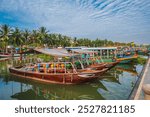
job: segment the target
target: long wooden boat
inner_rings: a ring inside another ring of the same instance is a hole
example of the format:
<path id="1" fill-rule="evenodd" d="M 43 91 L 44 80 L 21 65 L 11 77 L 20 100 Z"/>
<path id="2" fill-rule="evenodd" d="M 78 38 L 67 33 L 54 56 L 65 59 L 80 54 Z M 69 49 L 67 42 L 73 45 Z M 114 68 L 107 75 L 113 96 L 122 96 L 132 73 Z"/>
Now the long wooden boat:
<path id="1" fill-rule="evenodd" d="M 110 69 L 120 62 L 121 61 L 112 61 L 108 63 L 100 61 L 102 60 L 101 57 L 96 57 L 92 56 L 91 58 L 90 54 L 94 55 L 93 54 L 98 52 L 85 50 L 77 49 L 72 49 L 74 50 L 70 50 L 73 51 L 73 56 L 76 52 L 77 53 L 79 54 L 81 59 L 78 60 L 83 69 L 83 66 L 85 65 L 81 65 L 82 64 L 86 63 L 84 64 L 86 64 L 85 67 L 89 69 L 100 70 L 105 69 L 103 68 L 108 68 L 108 70 Z M 61 50 L 62 49 L 57 49 L 57 52 L 59 52 L 64 54 L 69 53 L 67 51 L 63 49 Z M 85 56 L 82 56 L 83 55 Z"/>
<path id="2" fill-rule="evenodd" d="M 108 68 L 108 70 L 115 66 L 116 65 L 120 62 L 119 60 L 113 61 L 113 60 L 109 62 L 102 62 L 102 61 L 100 57 L 96 58 L 95 56 L 94 60 L 91 61 L 93 62 L 88 62 L 88 68 L 95 69 L 96 70 L 100 70 L 104 68 Z M 89 64 L 90 63 L 92 64 Z"/>
<path id="3" fill-rule="evenodd" d="M 108 71 L 110 69 L 119 63 L 119 61 L 114 62 L 106 63 L 93 64 L 88 67 L 98 70 L 100 70 L 104 68 L 108 68 Z"/>
<path id="4" fill-rule="evenodd" d="M 19 57 L 21 55 L 17 54 L 13 54 L 5 53 L 0 53 L 0 57 L 3 58 L 15 57 Z"/>
<path id="5" fill-rule="evenodd" d="M 8 57 L 12 57 L 12 54 L 6 53 L 0 53 L 0 57 L 4 58 Z"/>
<path id="6" fill-rule="evenodd" d="M 128 56 L 120 58 L 117 58 L 117 61 L 120 61 L 120 63 L 126 63 L 130 62 L 135 59 L 137 59 L 138 56 L 136 55 L 132 55 L 134 56 Z"/>
<path id="7" fill-rule="evenodd" d="M 49 62 L 51 63 L 46 63 L 34 64 L 21 67 L 10 67 L 9 69 L 11 74 L 19 76 L 23 78 L 34 80 L 42 82 L 50 83 L 65 84 L 76 84 L 89 81 L 94 79 L 97 78 L 108 70 L 108 68 L 105 68 L 101 70 L 95 70 L 87 69 L 79 70 L 75 69 L 74 65 L 70 62 Z"/>
<path id="8" fill-rule="evenodd" d="M 7 58 L 2 58 L 1 57 L 0 62 L 10 60 Z"/>

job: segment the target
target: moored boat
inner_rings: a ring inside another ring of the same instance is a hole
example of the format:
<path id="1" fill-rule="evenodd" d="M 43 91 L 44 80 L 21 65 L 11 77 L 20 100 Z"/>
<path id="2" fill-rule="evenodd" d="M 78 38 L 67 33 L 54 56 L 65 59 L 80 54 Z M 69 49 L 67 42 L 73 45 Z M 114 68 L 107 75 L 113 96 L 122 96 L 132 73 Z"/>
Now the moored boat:
<path id="1" fill-rule="evenodd" d="M 6 53 L 0 53 L 0 57 L 4 58 L 8 57 L 12 57 L 12 54 Z"/>
<path id="2" fill-rule="evenodd" d="M 10 60 L 7 58 L 2 58 L 1 57 L 0 62 Z"/>
<path id="3" fill-rule="evenodd" d="M 3 58 L 15 57 L 19 57 L 20 55 L 19 54 L 15 54 L 5 53 L 0 53 L 0 57 Z"/>
<path id="4" fill-rule="evenodd" d="M 79 63 L 83 64 L 88 68 L 96 70 L 100 70 L 104 68 L 106 68 L 110 69 L 116 65 L 120 62 L 119 60 L 115 60 L 111 59 L 112 60 L 108 62 L 104 62 L 100 56 L 95 56 L 96 52 L 97 53 L 96 51 L 92 51 L 77 49 L 72 49 L 70 50 L 74 53 L 76 53 L 80 54 L 80 61 Z"/>
<path id="5" fill-rule="evenodd" d="M 126 63 L 130 62 L 135 59 L 137 59 L 138 56 L 136 55 L 132 55 L 134 56 L 128 56 L 120 58 L 117 58 L 117 61 L 120 61 L 120 63 Z"/>
<path id="6" fill-rule="evenodd" d="M 104 62 L 101 57 L 95 58 L 97 57 L 95 57 L 94 61 L 95 62 L 88 66 L 88 67 L 98 70 L 105 68 L 106 68 L 110 69 L 116 65 L 121 61 L 117 60 L 114 60 L 113 62 L 113 60 L 109 62 Z"/>
<path id="7" fill-rule="evenodd" d="M 16 67 L 10 67 L 9 69 L 11 74 L 26 78 L 27 79 L 29 79 L 43 82 L 48 83 L 65 84 L 76 84 L 89 81 L 94 79 L 101 75 L 107 71 L 107 68 L 100 70 L 93 70 L 89 69 L 79 70 L 75 69 L 74 65 L 70 62 L 52 62 L 50 63 L 46 63 L 34 64 L 26 66 L 20 67 L 14 68 Z"/>

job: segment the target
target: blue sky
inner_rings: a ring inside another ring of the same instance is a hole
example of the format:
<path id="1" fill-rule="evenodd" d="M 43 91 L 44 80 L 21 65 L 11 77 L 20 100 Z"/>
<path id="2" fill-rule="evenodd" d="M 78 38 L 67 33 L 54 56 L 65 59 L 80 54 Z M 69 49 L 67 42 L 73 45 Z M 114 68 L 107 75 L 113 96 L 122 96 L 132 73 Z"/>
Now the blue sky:
<path id="1" fill-rule="evenodd" d="M 45 26 L 50 32 L 55 33 L 59 33 L 73 37 L 82 37 L 94 39 L 99 38 L 104 39 L 108 39 L 113 41 L 128 42 L 133 41 L 137 43 L 150 43 L 150 4 L 150 0 L 0 0 L 0 24 L 8 24 L 15 27 L 16 26 L 23 29 L 25 28 L 32 29 L 37 29 L 38 27 Z"/>

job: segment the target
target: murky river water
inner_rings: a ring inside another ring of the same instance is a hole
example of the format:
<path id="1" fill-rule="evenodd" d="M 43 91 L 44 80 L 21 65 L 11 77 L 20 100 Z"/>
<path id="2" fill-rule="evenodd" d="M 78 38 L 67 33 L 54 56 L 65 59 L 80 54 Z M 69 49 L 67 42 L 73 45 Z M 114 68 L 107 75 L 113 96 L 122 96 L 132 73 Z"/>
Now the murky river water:
<path id="1" fill-rule="evenodd" d="M 21 79 L 18 77 L 10 75 L 8 69 L 11 64 L 11 61 L 8 61 L 4 62 L 0 62 L 0 100 L 17 100 L 29 100 L 27 99 L 36 100 L 73 100 L 90 99 L 98 100 L 115 99 L 119 100 L 124 99 L 128 99 L 129 96 L 134 86 L 143 67 L 144 66 L 136 63 L 126 64 L 120 64 L 116 66 L 112 69 L 110 70 L 98 79 L 94 80 L 94 81 L 82 84 L 74 85 L 67 85 L 47 84 L 43 84 L 32 81 L 32 82 L 25 79 Z"/>

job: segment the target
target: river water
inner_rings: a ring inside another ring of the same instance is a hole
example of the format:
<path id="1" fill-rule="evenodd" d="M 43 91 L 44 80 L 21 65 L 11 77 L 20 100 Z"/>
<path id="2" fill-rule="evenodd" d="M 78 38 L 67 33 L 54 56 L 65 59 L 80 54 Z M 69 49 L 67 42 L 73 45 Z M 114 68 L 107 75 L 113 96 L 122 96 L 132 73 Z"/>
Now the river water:
<path id="1" fill-rule="evenodd" d="M 67 85 L 47 84 L 42 84 L 37 82 L 31 81 L 29 81 L 25 79 L 21 79 L 18 77 L 10 75 L 8 69 L 11 65 L 11 61 L 7 61 L 3 62 L 0 62 L 0 100 L 124 100 L 128 99 L 131 92 L 135 84 L 138 79 L 143 67 L 143 65 L 141 65 L 135 62 L 134 63 L 126 64 L 120 64 L 116 66 L 104 74 L 94 81 L 76 85 Z"/>

